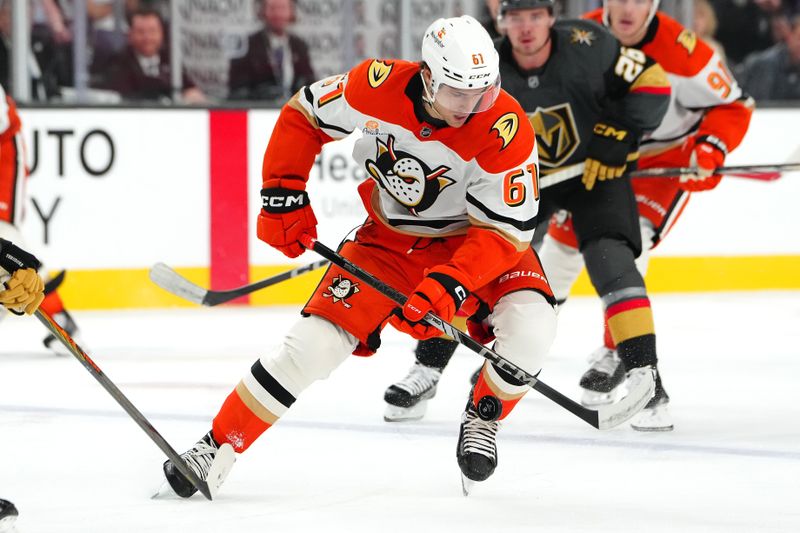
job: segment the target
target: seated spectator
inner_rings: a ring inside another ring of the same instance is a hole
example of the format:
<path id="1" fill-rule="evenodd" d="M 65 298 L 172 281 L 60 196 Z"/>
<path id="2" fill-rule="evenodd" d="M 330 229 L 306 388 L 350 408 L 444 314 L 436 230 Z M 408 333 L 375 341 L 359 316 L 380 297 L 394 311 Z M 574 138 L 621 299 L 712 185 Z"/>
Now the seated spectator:
<path id="1" fill-rule="evenodd" d="M 29 58 L 27 68 L 31 83 L 31 91 L 32 99 L 38 101 L 44 101 L 59 94 L 59 85 L 56 73 L 58 69 L 57 61 L 58 57 L 55 52 L 56 44 L 51 32 L 34 31 L 31 25 L 31 39 L 28 54 Z M 12 23 L 11 0 L 0 0 L 0 86 L 11 87 L 12 76 L 11 67 Z"/>
<path id="2" fill-rule="evenodd" d="M 229 68 L 229 98 L 243 100 L 274 100 L 283 101 L 302 87 L 317 80 L 311 65 L 307 44 L 299 37 L 286 31 L 294 20 L 294 4 L 292 0 L 262 0 L 259 16 L 265 24 L 264 29 L 249 36 L 247 53 L 242 57 L 231 60 Z"/>
<path id="3" fill-rule="evenodd" d="M 718 25 L 718 20 L 713 7 L 708 0 L 695 0 L 692 24 L 692 28 L 700 38 L 708 44 L 721 56 L 724 62 L 726 55 L 723 46 L 714 37 L 716 33 Z"/>
<path id="4" fill-rule="evenodd" d="M 164 45 L 164 24 L 158 12 L 150 9 L 141 9 L 133 13 L 130 18 L 130 28 L 127 47 L 111 61 L 106 88 L 118 92 L 125 100 L 153 100 L 168 101 L 172 99 L 171 67 L 167 51 Z M 192 104 L 206 103 L 205 96 L 184 73 L 183 77 L 181 102 Z"/>
<path id="5" fill-rule="evenodd" d="M 710 0 L 718 18 L 722 23 L 717 30 L 716 37 L 725 49 L 729 64 L 739 64 L 749 53 L 766 49 L 776 42 L 772 38 L 771 16 L 772 0 L 748 0 L 742 1 L 720 0 Z"/>
<path id="6" fill-rule="evenodd" d="M 756 100 L 800 100 L 800 15 L 794 15 L 789 22 L 789 31 L 784 42 L 779 43 L 764 51 L 754 53 L 748 56 L 737 72 L 737 78 L 745 90 Z"/>

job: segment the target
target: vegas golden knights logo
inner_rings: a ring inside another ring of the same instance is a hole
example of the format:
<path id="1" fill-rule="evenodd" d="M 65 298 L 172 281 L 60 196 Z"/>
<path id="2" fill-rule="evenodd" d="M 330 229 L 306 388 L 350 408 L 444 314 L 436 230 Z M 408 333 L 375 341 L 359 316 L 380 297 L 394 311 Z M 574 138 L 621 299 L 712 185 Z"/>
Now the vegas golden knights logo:
<path id="1" fill-rule="evenodd" d="M 547 168 L 553 168 L 561 166 L 575 151 L 580 143 L 580 139 L 570 104 L 566 103 L 546 108 L 539 107 L 529 118 L 536 135 L 540 165 Z"/>
<path id="2" fill-rule="evenodd" d="M 377 88 L 387 80 L 393 68 L 393 63 L 387 63 L 380 60 L 373 60 L 370 64 L 368 70 L 368 80 L 370 87 Z"/>

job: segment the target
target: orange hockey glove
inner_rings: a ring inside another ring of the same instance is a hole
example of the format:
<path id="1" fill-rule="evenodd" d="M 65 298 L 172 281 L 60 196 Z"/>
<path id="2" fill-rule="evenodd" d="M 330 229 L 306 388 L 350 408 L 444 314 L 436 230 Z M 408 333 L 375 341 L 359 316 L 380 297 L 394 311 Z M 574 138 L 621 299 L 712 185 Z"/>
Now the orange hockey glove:
<path id="1" fill-rule="evenodd" d="M 690 166 L 698 169 L 698 173 L 680 176 L 680 186 L 683 190 L 695 192 L 713 189 L 718 185 L 722 178 L 720 174 L 713 174 L 716 168 L 723 166 L 727 151 L 725 143 L 717 137 L 712 135 L 704 135 L 697 138 L 691 155 Z"/>
<path id="2" fill-rule="evenodd" d="M 461 305 L 467 299 L 469 292 L 459 278 L 464 275 L 458 270 L 449 266 L 440 265 L 427 272 L 426 276 L 419 284 L 408 299 L 402 310 L 398 309 L 390 319 L 393 326 L 400 331 L 404 332 L 419 340 L 423 340 L 440 336 L 441 332 L 436 328 L 421 321 L 428 312 L 432 312 L 444 320 L 450 322 Z"/>
<path id="3" fill-rule="evenodd" d="M 638 159 L 638 135 L 630 129 L 618 122 L 603 120 L 594 125 L 593 131 L 594 135 L 589 141 L 582 182 L 587 190 L 592 190 L 597 180 L 609 180 L 621 177 Z"/>
<path id="4" fill-rule="evenodd" d="M 297 179 L 287 178 L 266 180 L 261 191 L 262 201 L 262 209 L 259 215 L 257 225 L 257 234 L 258 238 L 274 247 L 290 258 L 298 257 L 306 250 L 299 241 L 300 235 L 307 234 L 315 238 L 317 237 L 316 229 L 317 221 L 305 190 L 305 181 L 298 177 Z"/>

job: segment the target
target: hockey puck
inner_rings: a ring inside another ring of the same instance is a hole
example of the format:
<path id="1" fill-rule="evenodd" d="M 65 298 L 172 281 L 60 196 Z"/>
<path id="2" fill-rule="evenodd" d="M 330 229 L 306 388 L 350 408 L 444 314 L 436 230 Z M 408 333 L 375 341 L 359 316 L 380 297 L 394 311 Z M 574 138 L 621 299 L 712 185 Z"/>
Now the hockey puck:
<path id="1" fill-rule="evenodd" d="M 502 413 L 502 405 L 499 399 L 490 395 L 486 395 L 479 400 L 476 407 L 477 413 L 480 418 L 485 421 L 495 421 L 499 419 Z"/>

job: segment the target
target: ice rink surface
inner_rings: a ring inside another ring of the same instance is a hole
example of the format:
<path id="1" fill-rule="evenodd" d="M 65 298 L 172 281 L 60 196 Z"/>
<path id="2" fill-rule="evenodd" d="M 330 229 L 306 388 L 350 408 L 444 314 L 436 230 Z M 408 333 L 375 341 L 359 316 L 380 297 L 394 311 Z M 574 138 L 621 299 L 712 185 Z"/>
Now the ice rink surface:
<path id="1" fill-rule="evenodd" d="M 327 380 L 316 384 L 300 397 L 288 414 L 239 458 L 216 501 L 149 498 L 160 486 L 163 454 L 75 359 L 47 354 L 40 341 L 45 329 L 33 318 L 7 317 L 3 322 L 0 355 L 0 497 L 14 501 L 19 509 L 18 533 L 95 532 L 344 532 L 641 531 L 800 532 L 800 292 L 653 296 L 662 371 L 676 428 L 672 433 L 638 434 L 626 425 L 601 433 L 536 393 L 529 393 L 504 424 L 498 437 L 499 465 L 495 475 L 463 498 L 455 455 L 458 427 L 468 388 L 467 379 L 480 360 L 460 347 L 421 423 L 389 424 L 382 421 L 384 388 L 404 375 L 412 360 L 412 341 L 390 330 L 379 353 L 370 359 L 352 357 Z M 275 346 L 297 316 L 298 308 L 225 308 L 158 311 L 76 313 L 86 351 L 180 453 L 204 434 L 222 401 L 255 359 Z M 577 380 L 586 367 L 586 356 L 600 343 L 600 308 L 595 299 L 572 299 L 561 311 L 558 337 L 541 377 L 544 382 L 578 400 Z"/>

